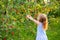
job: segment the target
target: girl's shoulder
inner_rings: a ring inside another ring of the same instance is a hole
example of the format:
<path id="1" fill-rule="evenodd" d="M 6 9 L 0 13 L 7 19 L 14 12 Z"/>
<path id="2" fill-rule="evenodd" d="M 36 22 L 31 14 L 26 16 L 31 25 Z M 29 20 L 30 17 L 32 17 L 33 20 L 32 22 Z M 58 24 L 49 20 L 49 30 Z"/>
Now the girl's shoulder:
<path id="1" fill-rule="evenodd" d="M 43 23 L 40 22 L 38 26 L 43 26 Z"/>

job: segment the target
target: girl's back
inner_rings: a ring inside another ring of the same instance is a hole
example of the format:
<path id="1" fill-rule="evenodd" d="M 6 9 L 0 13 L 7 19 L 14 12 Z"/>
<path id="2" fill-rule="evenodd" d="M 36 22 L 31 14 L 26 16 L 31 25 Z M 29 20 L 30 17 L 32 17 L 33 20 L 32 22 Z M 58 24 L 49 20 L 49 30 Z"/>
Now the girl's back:
<path id="1" fill-rule="evenodd" d="M 48 40 L 47 37 L 46 32 L 47 31 L 43 30 L 43 23 L 40 23 L 37 28 L 37 35 L 36 40 Z"/>

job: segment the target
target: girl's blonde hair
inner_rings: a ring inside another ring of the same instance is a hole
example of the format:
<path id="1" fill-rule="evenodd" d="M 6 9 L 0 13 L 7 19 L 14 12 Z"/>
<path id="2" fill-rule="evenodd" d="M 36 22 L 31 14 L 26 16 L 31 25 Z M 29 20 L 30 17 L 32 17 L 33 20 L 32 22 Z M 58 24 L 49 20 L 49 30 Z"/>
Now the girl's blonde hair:
<path id="1" fill-rule="evenodd" d="M 46 30 L 47 30 L 48 26 L 48 20 L 46 15 L 44 14 L 40 14 L 37 19 L 38 19 L 39 22 L 43 23 L 43 29 Z"/>

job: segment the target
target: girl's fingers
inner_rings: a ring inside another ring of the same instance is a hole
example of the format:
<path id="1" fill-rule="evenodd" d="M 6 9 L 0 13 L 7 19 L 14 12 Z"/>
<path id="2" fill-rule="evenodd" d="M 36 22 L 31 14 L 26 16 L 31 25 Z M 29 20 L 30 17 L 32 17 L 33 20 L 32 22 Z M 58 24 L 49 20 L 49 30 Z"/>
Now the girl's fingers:
<path id="1" fill-rule="evenodd" d="M 29 15 L 25 16 L 28 18 L 29 18 Z"/>
<path id="2" fill-rule="evenodd" d="M 27 15 L 27 17 L 30 17 L 30 15 Z"/>

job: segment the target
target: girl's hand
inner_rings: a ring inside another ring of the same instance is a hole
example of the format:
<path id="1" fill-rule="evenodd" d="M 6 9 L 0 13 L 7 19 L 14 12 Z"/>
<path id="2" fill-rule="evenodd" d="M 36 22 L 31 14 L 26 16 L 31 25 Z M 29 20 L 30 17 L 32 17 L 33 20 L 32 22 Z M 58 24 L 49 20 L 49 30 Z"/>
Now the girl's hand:
<path id="1" fill-rule="evenodd" d="M 27 15 L 27 19 L 28 18 L 32 20 L 33 18 L 29 15 Z"/>

